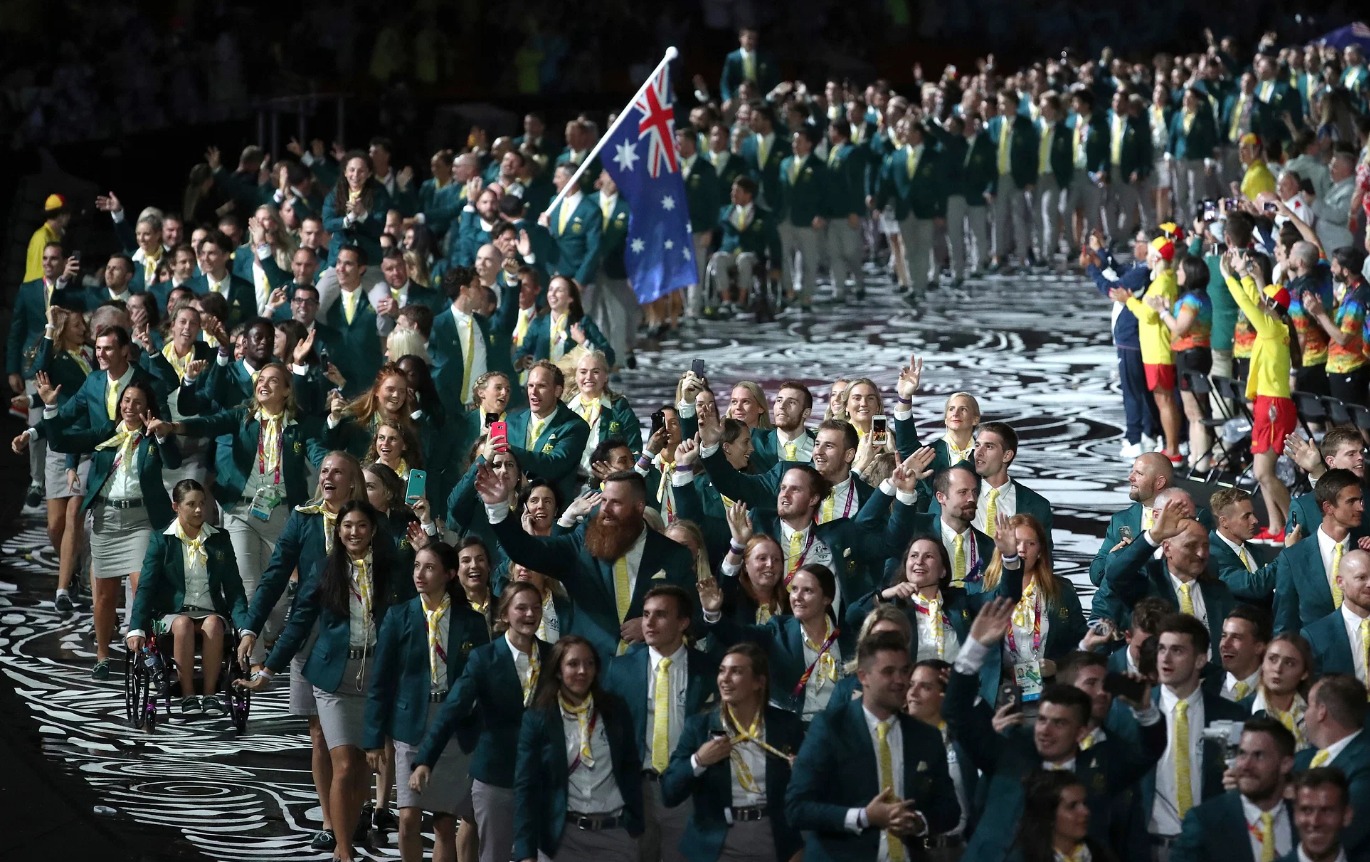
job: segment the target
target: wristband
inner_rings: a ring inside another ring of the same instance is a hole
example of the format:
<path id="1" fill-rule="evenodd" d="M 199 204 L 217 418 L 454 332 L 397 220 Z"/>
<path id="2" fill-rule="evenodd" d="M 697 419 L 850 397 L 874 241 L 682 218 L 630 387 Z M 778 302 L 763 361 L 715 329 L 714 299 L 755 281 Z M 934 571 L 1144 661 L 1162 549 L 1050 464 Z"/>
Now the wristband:
<path id="1" fill-rule="evenodd" d="M 745 551 L 745 546 L 740 545 L 734 540 L 730 539 L 730 551 L 738 556 L 742 556 Z"/>
<path id="2" fill-rule="evenodd" d="M 678 473 L 689 472 L 693 472 L 693 464 L 677 464 L 674 469 Z"/>
<path id="3" fill-rule="evenodd" d="M 902 405 L 912 405 L 912 399 L 905 399 L 901 397 L 896 396 L 897 402 Z"/>
<path id="4" fill-rule="evenodd" d="M 640 468 L 647 469 L 651 467 L 653 460 L 645 451 L 639 458 L 637 463 Z"/>
<path id="5" fill-rule="evenodd" d="M 1014 553 L 1013 555 L 1009 556 L 1002 556 L 1001 562 L 1005 564 L 1018 562 L 1020 558 L 1018 554 Z"/>

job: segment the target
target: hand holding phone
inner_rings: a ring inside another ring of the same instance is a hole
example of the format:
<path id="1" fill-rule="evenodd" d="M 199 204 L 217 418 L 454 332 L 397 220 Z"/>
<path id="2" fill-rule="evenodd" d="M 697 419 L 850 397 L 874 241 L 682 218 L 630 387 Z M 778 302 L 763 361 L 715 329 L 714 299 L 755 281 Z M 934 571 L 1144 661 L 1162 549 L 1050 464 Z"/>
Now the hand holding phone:
<path id="1" fill-rule="evenodd" d="M 1123 673 L 1111 672 L 1106 675 L 1103 685 L 1105 691 L 1110 694 L 1139 704 L 1144 698 L 1146 685 L 1143 681 L 1134 679 Z"/>
<path id="2" fill-rule="evenodd" d="M 872 444 L 876 446 L 885 446 L 888 441 L 888 430 L 887 419 L 885 415 L 881 414 L 873 417 L 871 426 Z"/>
<path id="3" fill-rule="evenodd" d="M 405 503 L 411 505 L 421 498 L 426 497 L 426 471 L 421 469 L 411 469 L 408 474 Z"/>
<path id="4" fill-rule="evenodd" d="M 506 452 L 508 449 L 508 438 L 507 423 L 504 421 L 494 421 L 489 423 L 489 439 L 493 444 L 497 452 Z"/>

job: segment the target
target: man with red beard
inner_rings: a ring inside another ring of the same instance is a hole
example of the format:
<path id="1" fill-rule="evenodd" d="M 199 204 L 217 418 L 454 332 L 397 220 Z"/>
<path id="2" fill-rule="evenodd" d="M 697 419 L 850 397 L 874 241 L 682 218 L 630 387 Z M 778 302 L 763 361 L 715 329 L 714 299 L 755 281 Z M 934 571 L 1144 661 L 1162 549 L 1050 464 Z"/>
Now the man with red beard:
<path id="1" fill-rule="evenodd" d="M 524 533 L 517 520 L 509 518 L 509 498 L 516 476 L 495 474 L 487 465 L 480 465 L 475 486 L 486 506 L 488 520 L 499 542 L 513 562 L 561 580 L 572 600 L 572 623 L 566 632 L 588 638 L 605 661 L 634 643 L 642 642 L 643 599 L 652 588 L 672 584 L 692 592 L 696 577 L 691 553 L 683 546 L 650 529 L 644 519 L 647 498 L 645 481 L 635 471 L 615 472 L 604 479 L 602 490 L 575 508 L 585 511 L 598 504 L 598 511 L 584 524 L 568 535 L 537 537 Z M 703 624 L 696 607 L 694 624 L 697 629 Z"/>

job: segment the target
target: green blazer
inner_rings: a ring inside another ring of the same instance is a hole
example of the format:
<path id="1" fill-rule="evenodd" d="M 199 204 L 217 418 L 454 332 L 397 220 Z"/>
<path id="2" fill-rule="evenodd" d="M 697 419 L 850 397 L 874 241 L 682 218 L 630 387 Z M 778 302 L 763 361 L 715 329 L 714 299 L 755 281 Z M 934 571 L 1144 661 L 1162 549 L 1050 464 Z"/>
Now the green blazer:
<path id="1" fill-rule="evenodd" d="M 241 359 L 219 363 L 219 352 L 205 345 L 205 354 L 209 363 L 205 372 L 193 380 L 182 383 L 168 361 L 159 353 L 143 355 L 142 364 L 159 377 L 169 389 L 177 389 L 177 408 L 183 416 L 208 413 L 241 406 L 252 401 L 254 384 L 252 373 Z M 308 372 L 299 374 L 291 372 L 291 385 L 298 405 L 310 405 L 319 402 L 315 383 Z M 197 346 L 192 353 L 198 358 L 202 353 Z"/>
<path id="2" fill-rule="evenodd" d="M 1303 628 L 1301 633 L 1311 646 L 1314 658 L 1312 672 L 1314 676 L 1337 673 L 1355 674 L 1355 663 L 1351 644 L 1348 638 L 1344 618 L 1339 609 Z"/>
<path id="3" fill-rule="evenodd" d="M 520 727 L 524 713 L 522 688 L 511 649 L 505 636 L 501 635 L 471 652 L 461 676 L 451 688 L 434 722 L 428 726 L 414 759 L 416 765 L 434 766 L 464 718 L 474 714 L 479 718 L 480 730 L 470 766 L 470 775 L 486 784 L 511 789 L 515 783 L 515 766 Z M 542 668 L 550 656 L 551 645 L 535 640 Z"/>
<path id="4" fill-rule="evenodd" d="M 352 322 L 347 323 L 344 298 L 340 296 L 321 320 L 325 327 L 319 333 L 324 336 L 329 360 L 336 365 L 345 378 L 343 393 L 347 398 L 355 398 L 371 387 L 384 359 L 384 345 L 377 329 L 377 316 L 364 289 L 358 288 L 359 297 Z"/>
<path id="5" fill-rule="evenodd" d="M 624 259 L 629 221 L 629 207 L 620 194 L 616 200 L 609 216 L 603 218 L 603 206 L 601 193 L 597 192 L 591 196 L 591 201 L 601 214 L 602 220 L 601 224 L 602 230 L 600 263 L 606 277 L 615 280 L 627 280 L 627 273 Z"/>
<path id="6" fill-rule="evenodd" d="M 50 339 L 42 337 L 36 346 L 36 353 L 33 358 L 30 373 L 35 375 L 39 372 L 47 373 L 53 386 L 61 386 L 63 391 L 57 393 L 59 406 L 64 404 L 80 390 L 91 372 L 81 366 L 69 352 L 56 352 Z M 34 407 L 40 407 L 42 403 L 35 394 L 30 399 Z M 96 368 L 95 363 L 90 363 L 89 368 Z"/>
<path id="7" fill-rule="evenodd" d="M 778 173 L 779 202 L 776 208 L 777 215 L 788 224 L 798 227 L 811 227 L 814 218 L 824 216 L 827 209 L 826 202 L 831 195 L 830 184 L 826 167 L 815 153 L 803 159 L 802 166 L 795 167 L 800 157 L 788 154 L 781 162 Z"/>
<path id="8" fill-rule="evenodd" d="M 253 285 L 255 298 L 255 280 L 253 263 L 256 251 L 247 243 L 239 247 L 233 255 L 231 268 L 233 275 Z M 272 290 L 293 283 L 293 272 L 281 269 L 275 260 L 274 255 L 270 255 L 261 262 L 268 284 Z M 164 301 L 160 308 L 166 307 Z"/>
<path id="9" fill-rule="evenodd" d="M 1110 110 L 1108 118 L 1110 132 L 1109 147 L 1109 163 L 1111 181 L 1115 183 L 1127 183 L 1133 173 L 1138 174 L 1139 180 L 1146 177 L 1150 173 L 1152 162 L 1150 135 L 1145 118 L 1123 117 L 1121 125 L 1123 139 L 1119 153 L 1120 160 L 1116 163 L 1112 161 L 1113 153 L 1118 146 L 1113 137 L 1119 127 L 1114 113 Z"/>
<path id="10" fill-rule="evenodd" d="M 1167 600 L 1178 610 L 1181 604 L 1164 560 L 1153 559 L 1154 548 L 1140 536 L 1129 545 L 1110 555 L 1104 581 L 1093 600 L 1093 614 L 1114 620 L 1122 629 L 1130 625 L 1132 607 L 1141 599 L 1148 596 L 1158 596 Z M 1221 659 L 1219 649 L 1223 621 L 1236 605 L 1236 601 L 1226 584 L 1210 574 L 1197 580 L 1204 603 L 1211 640 L 1211 660 L 1217 664 Z"/>
<path id="11" fill-rule="evenodd" d="M 214 496 L 221 505 L 232 505 L 243 499 L 243 490 L 250 476 L 258 469 L 259 445 L 263 424 L 246 408 L 238 407 L 206 416 L 184 418 L 182 423 L 186 437 L 216 437 Z M 322 424 L 317 418 L 302 416 L 287 422 L 282 432 L 281 472 L 288 506 L 303 504 L 310 496 L 309 478 L 310 466 L 317 467 L 330 450 L 321 443 Z"/>
<path id="12" fill-rule="evenodd" d="M 898 557 L 914 538 L 928 538 L 940 543 L 942 539 L 941 514 L 918 513 L 913 505 L 896 504 L 893 508 L 885 538 L 885 551 L 890 560 L 889 570 L 895 569 L 903 562 Z M 974 527 L 970 527 L 974 540 L 974 546 L 967 548 L 967 569 L 964 585 L 969 593 L 982 592 L 983 573 L 993 558 L 995 550 L 995 541 Z M 884 500 L 890 499 L 877 491 Z"/>
<path id="13" fill-rule="evenodd" d="M 152 631 L 154 621 L 166 615 L 178 613 L 185 605 L 185 573 L 183 545 L 172 529 L 170 534 L 162 530 L 154 531 L 150 538 L 130 616 L 130 628 L 148 633 Z M 232 624 L 237 629 L 244 629 L 247 617 L 247 604 L 234 550 L 226 531 L 206 525 L 202 528 L 205 536 L 204 547 L 207 557 L 206 567 L 213 610 Z"/>
<path id="14" fill-rule="evenodd" d="M 952 671 L 943 706 L 943 716 L 949 726 L 959 728 L 958 740 L 970 760 L 961 767 L 980 770 L 979 808 L 984 813 L 969 840 L 966 858 L 1002 862 L 1013 848 L 1024 805 L 1024 779 L 1042 765 L 1030 728 L 1012 728 L 1002 736 L 993 730 L 990 710 L 976 708 L 976 698 L 982 688 L 978 676 Z M 1090 810 L 1090 836 L 1106 845 L 1109 841 L 1111 810 L 1114 798 L 1127 792 L 1148 773 L 1164 754 L 1167 742 L 1165 719 L 1142 728 L 1128 718 L 1127 736 L 1136 736 L 1136 744 L 1093 748 L 1076 752 L 1074 772 L 1087 787 L 1086 801 Z M 1111 728 L 1107 729 L 1110 738 L 1119 735 Z"/>
<path id="15" fill-rule="evenodd" d="M 1222 581 L 1227 584 L 1236 599 L 1243 602 L 1257 604 L 1268 609 L 1272 606 L 1276 582 L 1276 567 L 1273 562 L 1261 565 L 1254 571 L 1249 571 L 1238 555 L 1215 531 L 1210 531 L 1210 570 L 1215 570 Z M 1263 558 L 1255 546 L 1248 542 L 1243 545 L 1251 562 L 1258 564 Z"/>
<path id="16" fill-rule="evenodd" d="M 95 450 L 97 446 L 113 436 L 113 432 L 102 434 L 69 425 L 69 421 L 60 416 L 42 423 L 48 427 L 52 451 L 70 454 L 92 453 L 82 501 L 82 511 L 88 511 L 104 496 L 103 491 L 113 475 L 117 450 L 113 448 Z M 158 530 L 165 528 L 174 516 L 170 500 L 162 479 L 163 469 L 175 469 L 181 466 L 182 460 L 179 447 L 173 437 L 160 444 L 155 437 L 145 435 L 137 445 L 138 469 L 138 483 L 151 525 Z"/>
<path id="17" fill-rule="evenodd" d="M 1296 631 L 1321 619 L 1335 610 L 1330 584 L 1322 561 L 1317 535 L 1311 535 L 1282 551 L 1275 561 L 1274 629 L 1276 634 L 1286 631 Z"/>
<path id="18" fill-rule="evenodd" d="M 514 453 L 520 467 L 530 478 L 542 477 L 556 486 L 561 499 L 569 501 L 576 493 L 578 486 L 578 468 L 589 434 L 589 427 L 581 417 L 562 403 L 558 403 L 556 410 L 544 425 L 532 447 L 525 447 L 532 416 L 531 411 L 525 408 L 508 412 L 506 421 L 510 451 Z M 552 570 L 530 566 L 535 570 L 551 574 Z"/>
<path id="19" fill-rule="evenodd" d="M 467 203 L 466 188 L 464 184 L 453 181 L 438 189 L 435 178 L 429 178 L 422 183 L 419 192 L 420 209 L 424 216 L 424 223 L 437 238 L 445 236 Z"/>
<path id="20" fill-rule="evenodd" d="M 868 211 L 865 204 L 866 174 L 869 150 L 847 142 L 831 148 L 826 165 L 828 181 L 828 193 L 826 197 L 824 212 L 825 217 L 834 220 L 844 219 L 851 215 L 865 216 Z"/>
<path id="21" fill-rule="evenodd" d="M 730 828 L 726 812 L 732 808 L 732 761 L 727 759 L 706 768 L 701 776 L 695 776 L 691 758 L 714 732 L 725 730 L 719 706 L 706 713 L 692 716 L 687 720 L 667 770 L 660 780 L 663 804 L 674 807 L 693 799 L 686 841 L 682 841 L 680 851 L 688 862 L 715 862 L 720 856 Z M 788 760 L 768 755 L 766 760 L 765 795 L 776 860 L 788 860 L 802 847 L 799 831 L 792 828 L 786 817 L 784 802 L 791 779 L 791 768 Z M 804 733 L 802 725 L 794 714 L 766 705 L 763 726 L 764 740 L 780 752 L 795 753 L 800 749 Z"/>
<path id="22" fill-rule="evenodd" d="M 741 50 L 737 48 L 726 56 L 720 79 L 720 88 L 721 98 L 725 101 L 732 100 L 742 82 L 747 79 L 745 62 Z M 756 80 L 754 82 L 762 94 L 769 93 L 779 82 L 779 68 L 770 56 L 759 52 L 755 52 L 754 65 Z"/>
<path id="23" fill-rule="evenodd" d="M 946 194 L 941 178 L 939 153 L 931 143 L 926 142 L 910 173 L 909 160 L 910 148 L 906 146 L 892 152 L 884 158 L 876 188 L 875 202 L 878 209 L 893 200 L 896 218 L 901 221 L 911 216 L 919 220 L 933 219 L 945 214 Z"/>
<path id="24" fill-rule="evenodd" d="M 48 303 L 45 284 L 41 278 L 20 285 L 15 299 L 5 351 L 5 374 L 18 374 L 27 377 L 36 372 L 31 367 L 35 359 L 36 351 L 45 332 Z M 78 305 L 79 288 L 70 287 L 60 290 L 54 289 L 51 302 L 59 306 Z"/>
<path id="25" fill-rule="evenodd" d="M 1183 821 L 1181 834 L 1172 849 L 1172 855 L 1180 862 L 1258 862 L 1251 850 L 1250 834 L 1240 791 L 1231 790 L 1190 809 Z M 1297 832 L 1293 828 L 1293 806 L 1288 800 L 1282 803 L 1291 829 L 1291 837 L 1297 846 Z M 1230 858 L 1232 851 L 1237 853 L 1237 859 Z"/>
<path id="26" fill-rule="evenodd" d="M 139 365 L 150 373 L 169 393 L 183 386 L 180 377 L 163 354 L 158 350 L 151 352 L 143 352 L 139 359 Z M 209 364 L 204 376 L 208 375 L 210 370 L 215 368 L 216 350 L 203 341 L 194 341 L 192 345 L 191 356 L 193 360 L 204 360 Z M 178 409 L 180 405 L 178 392 Z M 187 411 L 181 410 L 184 416 Z"/>
<path id="27" fill-rule="evenodd" d="M 482 338 L 485 340 L 487 370 L 504 372 L 517 385 L 518 375 L 514 372 L 511 339 L 518 315 L 517 286 L 502 284 L 500 291 L 500 303 L 494 316 L 473 315 Z M 454 372 L 454 384 L 458 389 L 463 381 L 459 377 L 465 370 L 462 342 L 458 335 L 455 316 L 450 306 L 436 312 L 429 347 L 435 379 L 450 365 Z M 457 403 L 444 402 L 445 415 L 449 417 L 459 416 L 465 409 L 465 405 Z"/>
<path id="28" fill-rule="evenodd" d="M 534 317 L 529 323 L 526 334 L 521 345 L 516 350 L 516 357 L 520 359 L 527 356 L 537 360 L 551 359 L 551 313 Z M 577 345 L 569 333 L 570 327 L 577 321 L 584 330 L 587 341 L 590 346 L 605 354 L 606 361 L 611 367 L 615 364 L 616 355 L 608 340 L 591 318 L 587 315 L 576 321 L 567 321 L 567 332 L 563 340 L 563 353 L 568 353 Z"/>
<path id="29" fill-rule="evenodd" d="M 701 460 L 710 480 L 722 495 L 745 502 L 753 510 L 774 512 L 776 508 L 776 499 L 783 476 L 791 468 L 808 462 L 778 461 L 763 473 L 742 473 L 731 466 L 721 448 Z M 858 511 L 871 497 L 876 490 L 853 472 L 850 478 L 856 489 Z M 754 444 L 758 436 L 753 434 Z M 854 512 L 849 516 L 854 517 L 858 513 Z"/>
<path id="30" fill-rule="evenodd" d="M 119 420 L 108 418 L 105 401 L 109 383 L 107 372 L 97 368 L 87 375 L 79 387 L 64 400 L 59 399 L 58 416 L 64 423 L 63 427 L 90 432 L 94 440 L 91 447 L 112 437 Z M 166 388 L 148 372 L 135 364 L 130 381 L 143 381 L 151 387 L 157 401 L 158 415 L 168 416 Z M 46 438 L 50 420 L 43 420 L 35 427 L 38 438 Z"/>
<path id="31" fill-rule="evenodd" d="M 719 250 L 728 254 L 751 253 L 777 267 L 782 256 L 778 230 L 778 220 L 773 217 L 771 211 L 757 203 L 753 203 L 752 218 L 740 232 L 732 219 L 735 206 L 727 205 L 720 210 L 716 226 L 720 229 Z"/>
<path id="32" fill-rule="evenodd" d="M 568 633 L 581 635 L 593 643 L 604 660 L 616 654 L 620 638 L 621 621 L 617 610 L 613 564 L 593 557 L 584 547 L 584 525 L 569 535 L 537 537 L 526 534 L 516 519 L 509 517 L 491 526 L 500 544 L 512 561 L 559 579 L 572 599 L 573 619 Z M 644 597 L 655 586 L 673 584 L 689 591 L 695 589 L 696 574 L 689 550 L 662 534 L 647 528 L 645 545 L 625 620 L 641 617 Z M 702 617 L 696 608 L 694 618 L 695 630 L 700 631 Z"/>
<path id="33" fill-rule="evenodd" d="M 1072 131 L 1065 120 L 1059 120 L 1050 126 L 1053 134 L 1048 155 L 1048 169 L 1060 188 L 1066 188 L 1070 185 L 1074 172 L 1074 162 L 1072 150 Z M 1039 138 L 1048 135 L 1047 123 L 1043 120 L 1039 120 Z"/>
<path id="34" fill-rule="evenodd" d="M 1011 120 L 1012 137 L 1009 143 L 1010 173 L 1016 186 L 1021 188 L 1034 184 L 1037 175 L 1038 157 L 1038 140 L 1035 128 L 1030 118 L 1016 113 Z M 997 192 L 999 147 L 1005 130 L 1005 117 L 999 116 L 990 119 L 987 128 L 990 145 L 990 162 L 993 190 Z"/>
<path id="35" fill-rule="evenodd" d="M 550 212 L 548 228 L 555 241 L 557 252 L 555 264 L 551 267 L 553 274 L 571 277 L 582 286 L 593 283 L 599 267 L 602 253 L 602 214 L 591 200 L 589 195 L 583 195 L 574 212 L 570 213 L 564 226 L 561 225 L 561 212 L 568 204 L 563 200 Z"/>
<path id="36" fill-rule="evenodd" d="M 780 462 L 780 446 L 776 429 L 752 428 L 751 433 L 753 448 L 748 464 L 749 469 L 755 471 L 768 471 Z M 814 429 L 806 428 L 803 433 L 809 438 L 810 458 L 801 461 L 796 458 L 796 463 L 811 463 L 811 451 L 812 441 L 817 437 Z M 796 457 L 801 453 L 796 452 Z"/>
<path id="37" fill-rule="evenodd" d="M 391 207 L 390 195 L 383 186 L 373 178 L 367 181 L 366 188 L 373 196 L 372 203 L 365 219 L 354 223 L 349 227 L 346 222 L 346 202 L 339 203 L 336 189 L 329 191 L 323 201 L 322 214 L 323 226 L 332 236 L 328 252 L 328 259 L 336 262 L 339 250 L 345 245 L 355 245 L 362 249 L 369 266 L 379 266 L 382 256 L 380 244 L 387 212 Z"/>
<path id="38" fill-rule="evenodd" d="M 1090 565 L 1089 574 L 1091 582 L 1097 586 L 1103 582 L 1106 566 L 1111 555 L 1111 549 L 1123 540 L 1123 530 L 1128 531 L 1128 535 L 1135 540 L 1140 540 L 1142 532 L 1142 503 L 1134 502 L 1112 516 L 1103 541 Z M 1196 518 L 1203 526 L 1211 531 L 1216 525 L 1208 509 L 1200 507 L 1196 513 Z"/>
<path id="39" fill-rule="evenodd" d="M 704 153 L 700 152 L 696 156 L 688 170 L 683 172 L 692 233 L 700 234 L 716 229 L 715 218 L 721 204 L 720 182 L 717 171 Z"/>
<path id="40" fill-rule="evenodd" d="M 281 673 L 305 645 L 311 633 L 317 631 L 318 636 L 305 663 L 304 676 L 311 684 L 327 692 L 336 692 L 348 682 L 343 678 L 348 660 L 350 633 L 350 617 L 337 615 L 322 604 L 321 579 L 328 562 L 325 556 L 301 582 L 298 596 L 288 615 L 285 628 L 267 658 L 266 667 L 274 673 Z M 372 615 L 378 631 L 392 606 L 408 596 L 403 592 L 403 584 L 412 583 L 399 566 L 393 564 L 394 556 L 378 554 L 376 548 L 387 543 L 387 535 L 378 533 L 373 543 L 374 591 Z"/>
<path id="41" fill-rule="evenodd" d="M 647 762 L 650 755 L 650 729 L 647 723 L 649 699 L 650 649 L 645 643 L 632 645 L 626 653 L 610 658 L 601 683 L 604 690 L 615 695 L 623 701 L 630 717 L 638 754 L 638 764 Z M 687 681 L 684 714 L 687 720 L 704 710 L 713 707 L 717 698 L 717 677 L 718 661 L 708 654 L 687 646 Z"/>
<path id="42" fill-rule="evenodd" d="M 689 520 L 699 527 L 703 533 L 711 567 L 716 569 L 728 551 L 731 535 L 726 519 L 726 508 L 722 496 L 704 474 L 696 474 L 688 485 L 673 487 L 677 515 L 682 520 Z M 659 484 L 660 471 L 654 467 L 648 482 L 648 494 L 654 494 Z"/>
<path id="43" fill-rule="evenodd" d="M 771 209 L 776 210 L 782 195 L 780 188 L 780 166 L 784 159 L 791 155 L 792 149 L 782 128 L 777 127 L 774 131 L 773 140 L 767 152 L 765 164 L 761 164 L 759 157 L 758 136 L 754 134 L 743 140 L 739 153 L 748 173 L 760 186 L 760 197 Z"/>
<path id="44" fill-rule="evenodd" d="M 220 291 L 228 302 L 229 310 L 228 320 L 224 321 L 225 330 L 229 332 L 257 316 L 257 307 L 255 289 L 252 282 L 235 274 L 230 270 L 226 279 L 222 282 Z M 208 276 L 203 273 L 194 277 L 186 284 L 199 297 L 211 292 Z"/>
<path id="45" fill-rule="evenodd" d="M 367 697 L 363 748 L 367 750 L 381 749 L 387 737 L 415 747 L 422 742 L 427 724 L 431 687 L 427 622 L 422 597 L 415 597 L 388 613 L 380 629 Z M 490 642 L 490 634 L 483 616 L 471 608 L 461 595 L 451 602 L 446 618 L 449 626 L 448 638 L 445 646 L 448 687 L 461 677 L 472 650 Z M 474 734 L 465 740 L 458 731 L 463 750 L 469 753 L 474 748 Z"/>
<path id="46" fill-rule="evenodd" d="M 710 151 L 701 151 L 701 156 L 707 161 L 713 169 L 716 182 L 715 188 L 718 202 L 721 206 L 727 206 L 726 202 L 730 199 L 731 187 L 736 178 L 748 172 L 747 163 L 737 154 L 730 152 L 716 154 Z"/>
<path id="47" fill-rule="evenodd" d="M 594 189 L 597 180 L 603 169 L 600 159 L 597 155 L 587 167 L 585 172 L 578 181 L 578 185 L 588 194 Z M 567 165 L 571 167 L 573 171 L 578 165 L 572 161 L 571 150 L 566 146 L 556 157 L 554 166 Z M 551 170 L 543 172 L 543 176 L 551 177 Z"/>
<path id="48" fill-rule="evenodd" d="M 1102 112 L 1094 111 L 1087 121 L 1078 114 L 1073 114 L 1068 122 L 1071 136 L 1071 159 L 1075 163 L 1075 143 L 1081 123 L 1087 123 L 1088 127 L 1083 145 L 1085 154 L 1085 169 L 1090 175 L 1108 171 L 1110 154 L 1110 129 L 1106 118 Z"/>
<path id="49" fill-rule="evenodd" d="M 719 655 L 730 646 L 745 641 L 755 643 L 767 652 L 770 668 L 770 704 L 802 717 L 806 691 L 798 686 L 807 665 L 804 649 L 804 634 L 802 625 L 793 615 L 773 616 L 763 625 L 739 624 L 736 620 L 725 615 L 715 622 L 707 624 L 714 651 Z M 843 638 L 843 631 L 839 629 L 839 636 L 831 649 L 837 650 L 834 655 L 840 675 L 846 661 L 855 657 L 854 631 Z"/>
<path id="50" fill-rule="evenodd" d="M 514 859 L 536 858 L 540 852 L 555 857 L 566 826 L 569 777 L 568 748 L 560 707 L 544 709 L 530 709 L 524 713 L 518 735 L 517 763 L 514 785 Z M 614 780 L 623 799 L 624 828 L 635 838 L 643 832 L 644 822 L 641 760 L 637 757 L 624 705 L 611 695 L 604 693 L 594 706 L 608 743 Z"/>
<path id="51" fill-rule="evenodd" d="M 1176 160 L 1195 160 L 1211 158 L 1215 156 L 1219 142 L 1218 131 L 1215 127 L 1212 112 L 1207 110 L 1201 105 L 1195 115 L 1188 132 L 1185 131 L 1185 112 L 1181 110 L 1175 112 L 1171 119 L 1169 145 L 1169 151 Z"/>
<path id="52" fill-rule="evenodd" d="M 1016 514 L 1030 515 L 1042 525 L 1047 536 L 1048 548 L 1052 547 L 1051 536 L 1054 518 L 1050 503 L 1045 498 L 1016 479 L 1012 479 L 1016 502 Z M 940 504 L 934 496 L 929 502 L 927 509 L 928 514 L 940 515 Z M 946 443 L 941 440 L 944 450 Z"/>
<path id="53" fill-rule="evenodd" d="M 1350 784 L 1350 797 L 1353 801 L 1370 799 L 1370 741 L 1365 733 L 1361 733 L 1325 765 L 1341 769 Z M 1341 840 L 1344 850 L 1354 858 L 1360 854 L 1370 853 L 1370 818 L 1355 816 L 1350 826 L 1341 831 Z M 1294 774 L 1298 775 L 1311 767 L 1311 761 L 1318 751 L 1311 747 L 1296 754 Z"/>
<path id="54" fill-rule="evenodd" d="M 881 791 L 875 744 L 861 702 L 851 701 L 836 713 L 818 716 L 812 723 L 793 766 L 784 810 L 789 823 L 804 826 L 805 862 L 875 862 L 881 837 L 878 829 L 867 829 L 856 835 L 845 828 L 847 811 L 865 806 Z M 896 715 L 903 739 L 903 797 L 925 816 L 930 834 L 952 830 L 959 820 L 960 808 L 948 770 L 945 746 L 939 730 L 901 713 Z M 918 839 L 905 840 L 905 854 L 910 859 L 921 858 Z"/>

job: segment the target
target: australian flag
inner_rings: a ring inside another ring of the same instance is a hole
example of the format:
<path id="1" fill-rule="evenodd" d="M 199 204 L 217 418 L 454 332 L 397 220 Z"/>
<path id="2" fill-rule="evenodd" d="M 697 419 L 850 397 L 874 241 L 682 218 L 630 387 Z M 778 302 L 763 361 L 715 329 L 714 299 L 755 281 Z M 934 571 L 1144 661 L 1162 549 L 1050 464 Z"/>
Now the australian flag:
<path id="1" fill-rule="evenodd" d="M 698 281 L 685 186 L 674 138 L 673 101 L 669 79 L 669 64 L 663 62 L 620 117 L 617 126 L 605 140 L 600 156 L 604 169 L 615 182 L 630 214 L 625 254 L 626 271 L 639 301 L 647 303 Z"/>

